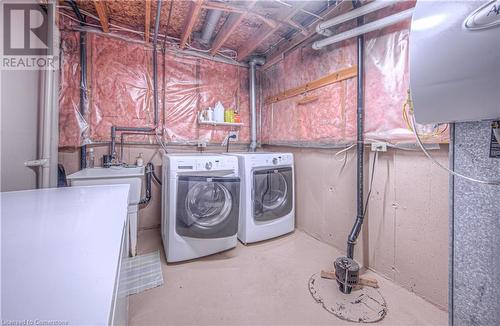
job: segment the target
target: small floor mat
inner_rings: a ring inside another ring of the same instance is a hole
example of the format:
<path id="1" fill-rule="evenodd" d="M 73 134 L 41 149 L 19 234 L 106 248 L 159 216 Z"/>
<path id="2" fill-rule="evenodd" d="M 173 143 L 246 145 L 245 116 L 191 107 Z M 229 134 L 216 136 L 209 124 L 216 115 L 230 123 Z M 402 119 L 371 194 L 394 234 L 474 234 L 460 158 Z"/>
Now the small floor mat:
<path id="1" fill-rule="evenodd" d="M 355 287 L 350 294 L 340 293 L 336 280 L 321 278 L 320 273 L 312 274 L 308 284 L 310 293 L 316 302 L 322 305 L 324 309 L 341 319 L 354 322 L 372 323 L 382 320 L 387 313 L 387 309 L 385 300 L 377 289 L 369 287 Z"/>
<path id="2" fill-rule="evenodd" d="M 162 273 L 160 256 L 160 252 L 158 250 L 151 253 L 125 258 L 122 266 L 124 278 L 121 282 L 119 294 L 122 296 L 139 293 L 149 289 L 163 285 L 164 282 Z"/>

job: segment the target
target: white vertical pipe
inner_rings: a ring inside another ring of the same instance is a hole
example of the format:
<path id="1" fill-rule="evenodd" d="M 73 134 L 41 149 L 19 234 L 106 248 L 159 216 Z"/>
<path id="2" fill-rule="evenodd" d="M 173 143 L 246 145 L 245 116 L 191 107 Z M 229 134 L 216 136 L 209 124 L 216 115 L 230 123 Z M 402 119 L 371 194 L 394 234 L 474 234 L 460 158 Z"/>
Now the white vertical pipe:
<path id="1" fill-rule="evenodd" d="M 256 114 L 256 61 L 250 61 L 249 66 L 250 64 L 249 73 L 249 93 L 251 120 L 250 124 L 251 132 L 251 136 L 250 151 L 255 153 L 257 146 L 257 137 Z"/>
<path id="2" fill-rule="evenodd" d="M 55 70 L 43 70 L 41 76 L 41 103 L 39 119 L 39 149 L 38 153 L 39 159 L 44 159 L 48 161 L 40 166 L 40 172 L 39 187 L 44 188 L 53 187 L 57 186 L 58 143 L 58 116 L 57 89 L 55 86 Z"/>
<path id="3" fill-rule="evenodd" d="M 249 94 L 250 100 L 251 122 L 251 136 L 250 151 L 255 153 L 257 146 L 257 111 L 256 104 L 257 100 L 256 79 L 256 69 L 257 65 L 262 65 L 265 63 L 265 59 L 258 57 L 253 57 L 249 62 Z"/>

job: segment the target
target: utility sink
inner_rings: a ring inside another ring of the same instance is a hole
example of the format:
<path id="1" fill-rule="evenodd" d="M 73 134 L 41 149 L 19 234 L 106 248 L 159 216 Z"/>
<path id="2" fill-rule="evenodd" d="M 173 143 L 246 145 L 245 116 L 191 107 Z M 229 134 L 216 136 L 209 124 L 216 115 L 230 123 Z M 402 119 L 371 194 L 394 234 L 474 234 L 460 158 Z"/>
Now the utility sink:
<path id="1" fill-rule="evenodd" d="M 81 170 L 68 176 L 67 179 L 71 186 L 103 185 L 110 184 L 130 184 L 129 201 L 129 205 L 136 205 L 140 201 L 142 189 L 142 182 L 145 172 L 144 167 L 118 167 L 102 168 L 89 168 Z"/>
<path id="2" fill-rule="evenodd" d="M 137 232 L 137 219 L 139 202 L 141 198 L 142 188 L 142 182 L 145 171 L 144 167 L 112 167 L 108 168 L 89 168 L 81 170 L 66 177 L 70 186 L 110 185 L 113 184 L 130 184 L 128 200 L 127 237 L 126 241 L 129 252 L 131 256 L 135 256 L 136 252 Z"/>

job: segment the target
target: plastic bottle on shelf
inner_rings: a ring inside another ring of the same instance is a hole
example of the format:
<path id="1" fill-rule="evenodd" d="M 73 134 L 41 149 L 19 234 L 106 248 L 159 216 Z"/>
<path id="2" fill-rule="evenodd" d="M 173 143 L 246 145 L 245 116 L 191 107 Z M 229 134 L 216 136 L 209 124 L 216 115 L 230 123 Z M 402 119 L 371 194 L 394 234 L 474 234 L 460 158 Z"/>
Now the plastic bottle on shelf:
<path id="1" fill-rule="evenodd" d="M 224 122 L 224 108 L 221 102 L 219 100 L 215 105 L 213 113 L 214 119 L 212 119 L 216 122 Z"/>
<path id="2" fill-rule="evenodd" d="M 241 123 L 241 118 L 240 114 L 236 111 L 234 111 L 233 122 L 236 123 Z"/>
<path id="3" fill-rule="evenodd" d="M 136 164 L 138 167 L 142 167 L 144 164 L 143 154 L 141 152 L 138 157 L 136 159 Z"/>
<path id="4" fill-rule="evenodd" d="M 213 109 L 210 107 L 209 106 L 206 110 L 206 119 L 207 117 L 206 121 L 210 122 L 214 121 Z"/>
<path id="5" fill-rule="evenodd" d="M 224 121 L 228 123 L 233 123 L 234 121 L 234 111 L 231 109 L 229 109 L 225 111 L 225 116 Z"/>
<path id="6" fill-rule="evenodd" d="M 88 160 L 87 167 L 90 168 L 94 168 L 95 166 L 95 159 L 94 150 L 93 148 L 89 148 L 88 153 Z"/>

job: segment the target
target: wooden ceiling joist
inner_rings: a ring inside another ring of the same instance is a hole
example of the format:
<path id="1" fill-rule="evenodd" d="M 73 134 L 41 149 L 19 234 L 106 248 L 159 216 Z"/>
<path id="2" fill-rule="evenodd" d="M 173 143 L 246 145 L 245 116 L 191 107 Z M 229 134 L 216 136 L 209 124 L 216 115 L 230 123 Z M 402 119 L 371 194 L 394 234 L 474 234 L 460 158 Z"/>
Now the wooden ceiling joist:
<path id="1" fill-rule="evenodd" d="M 145 23 L 144 38 L 145 42 L 149 42 L 150 41 L 150 37 L 151 19 L 151 0 L 146 0 L 145 3 Z"/>
<path id="2" fill-rule="evenodd" d="M 102 29 L 105 33 L 109 33 L 109 24 L 108 20 L 106 4 L 105 1 L 98 0 L 94 0 L 93 2 L 97 13 L 99 18 L 99 19 Z"/>
<path id="3" fill-rule="evenodd" d="M 226 21 L 217 35 L 212 45 L 212 48 L 210 52 L 211 55 L 214 56 L 233 33 L 243 20 L 247 16 L 249 12 L 248 11 L 243 13 L 236 13 L 234 12 L 230 14 Z M 250 9 L 254 6 L 257 0 L 251 0 L 247 8 Z"/>
<path id="4" fill-rule="evenodd" d="M 251 37 L 251 41 L 248 42 L 238 49 L 238 55 L 237 60 L 240 61 L 247 58 L 251 54 L 264 42 L 275 33 L 278 31 L 281 25 L 275 27 L 271 27 L 263 24 L 259 28 L 255 34 Z M 284 17 L 280 17 L 280 20 L 286 21 L 292 19 L 305 5 L 306 1 L 299 3 L 287 12 Z"/>
<path id="5" fill-rule="evenodd" d="M 277 50 L 272 56 L 268 58 L 262 69 L 266 69 L 270 67 L 280 61 L 286 53 L 292 50 L 307 40 L 313 37 L 316 33 L 316 26 L 323 21 L 317 21 L 317 22 L 308 27 L 305 34 L 294 37 L 291 41 L 284 43 L 282 48 Z M 328 9 L 322 15 L 324 20 L 330 19 L 346 12 L 352 9 L 352 2 L 344 0 L 337 5 L 336 6 L 332 6 Z"/>
<path id="6" fill-rule="evenodd" d="M 187 17 L 186 20 L 180 43 L 180 48 L 183 49 L 185 48 L 188 40 L 192 32 L 196 22 L 197 21 L 202 9 L 203 1 L 204 0 L 193 0 L 190 5 L 190 9 Z"/>

